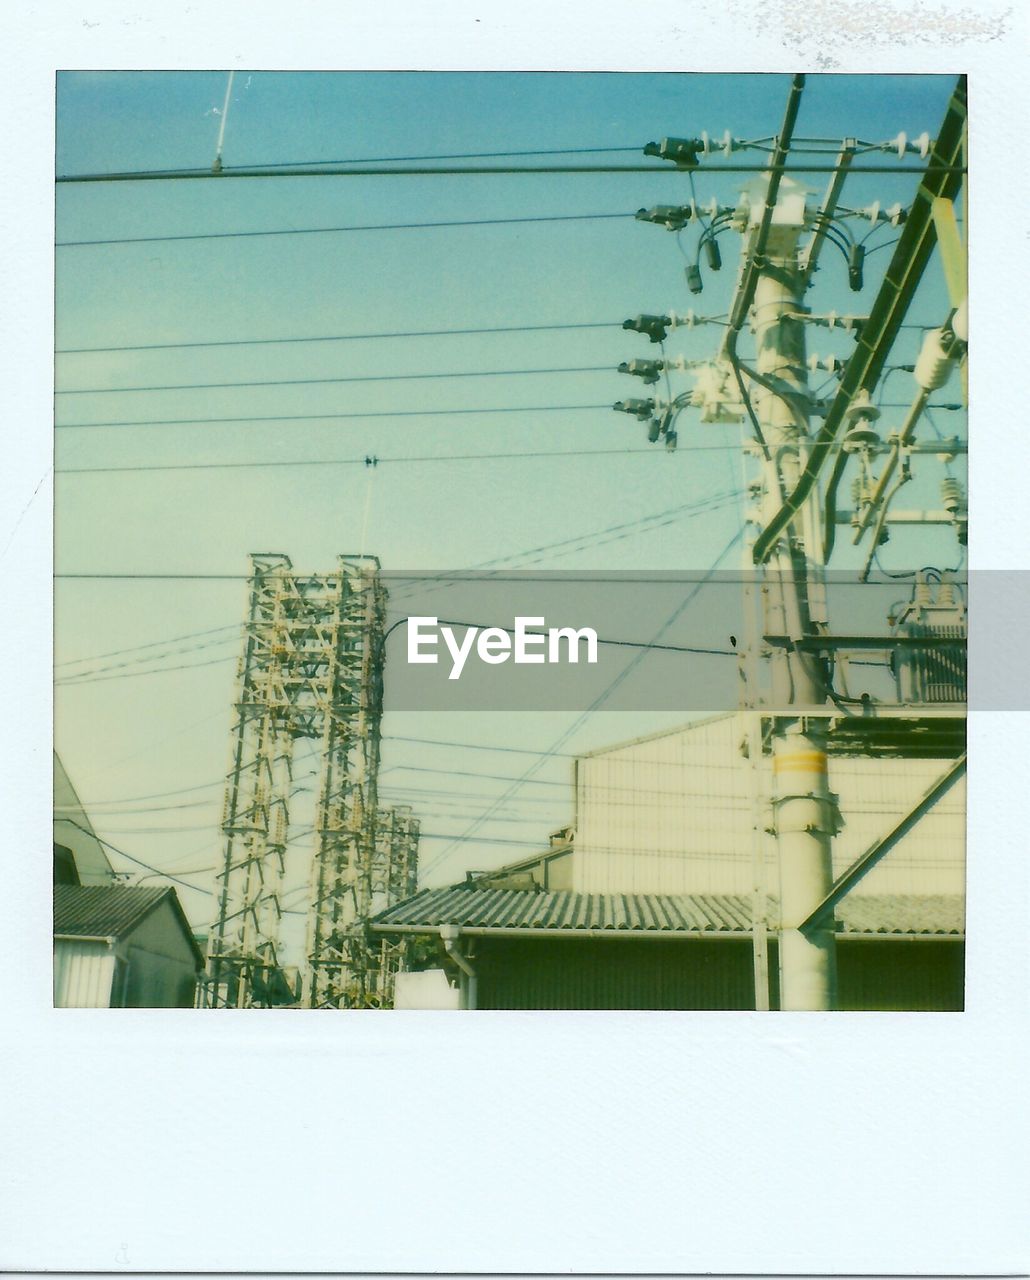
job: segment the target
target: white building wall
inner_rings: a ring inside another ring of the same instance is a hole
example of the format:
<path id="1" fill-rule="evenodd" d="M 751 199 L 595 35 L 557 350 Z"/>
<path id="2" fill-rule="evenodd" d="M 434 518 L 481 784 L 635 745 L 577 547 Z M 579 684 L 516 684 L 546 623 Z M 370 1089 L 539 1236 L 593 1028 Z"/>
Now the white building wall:
<path id="1" fill-rule="evenodd" d="M 72 852 L 81 885 L 102 885 L 115 883 L 114 872 L 58 756 L 54 751 L 53 761 L 54 817 L 53 832 L 54 842 L 63 845 Z"/>
<path id="2" fill-rule="evenodd" d="M 58 1008 L 106 1008 L 110 1006 L 112 983 L 115 970 L 115 956 L 107 943 L 72 940 L 56 940 L 54 948 L 54 1006 Z"/>
<path id="3" fill-rule="evenodd" d="M 730 715 L 616 747 L 577 761 L 577 832 L 573 887 L 585 893 L 750 893 L 754 885 L 755 840 L 765 869 L 767 892 L 778 893 L 774 838 L 764 829 L 772 824 L 770 758 L 760 759 L 753 782 L 751 763 L 740 753 L 746 727 L 742 716 Z M 830 786 L 839 796 L 845 826 L 834 842 L 834 874 L 838 874 L 903 816 L 948 766 L 947 761 L 852 758 L 830 758 Z M 964 782 L 960 782 L 857 888 L 858 893 L 961 893 L 964 888 Z M 757 811 L 751 796 L 757 787 Z"/>

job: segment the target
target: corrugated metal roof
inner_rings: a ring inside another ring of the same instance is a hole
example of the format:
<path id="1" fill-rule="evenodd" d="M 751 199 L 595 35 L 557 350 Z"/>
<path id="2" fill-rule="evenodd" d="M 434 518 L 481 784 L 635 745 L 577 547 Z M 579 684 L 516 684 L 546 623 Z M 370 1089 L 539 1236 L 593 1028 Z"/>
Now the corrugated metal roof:
<path id="1" fill-rule="evenodd" d="M 54 885 L 54 934 L 84 937 L 121 937 L 132 928 L 167 895 L 174 895 L 174 891 L 167 887 L 146 887 Z"/>
<path id="2" fill-rule="evenodd" d="M 489 889 L 463 884 L 422 892 L 381 912 L 371 924 L 382 932 L 394 928 L 434 930 L 445 923 L 472 930 L 560 930 L 665 933 L 749 933 L 751 926 L 751 905 L 748 897 L 728 894 L 660 895 L 644 894 L 588 894 L 565 891 L 536 891 L 520 889 Z M 843 933 L 860 934 L 931 935 L 957 936 L 963 933 L 963 901 L 954 895 L 869 895 L 846 899 L 836 911 Z M 770 916 L 775 916 L 776 902 L 770 902 Z"/>
<path id="3" fill-rule="evenodd" d="M 845 933 L 860 934 L 943 935 L 960 936 L 964 934 L 964 897 L 956 894 L 865 895 L 852 894 L 837 905 L 836 915 Z"/>

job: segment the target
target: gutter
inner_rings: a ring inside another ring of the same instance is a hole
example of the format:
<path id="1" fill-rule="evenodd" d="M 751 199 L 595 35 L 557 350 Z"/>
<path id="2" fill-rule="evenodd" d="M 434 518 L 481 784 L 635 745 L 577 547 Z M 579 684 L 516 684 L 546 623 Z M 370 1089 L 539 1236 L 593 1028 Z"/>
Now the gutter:
<path id="1" fill-rule="evenodd" d="M 478 976 L 466 957 L 458 951 L 455 944 L 458 936 L 479 937 L 591 939 L 623 939 L 666 941 L 693 940 L 750 940 L 753 935 L 751 929 L 697 930 L 688 931 L 666 930 L 592 929 L 498 926 L 468 926 L 425 924 L 376 924 L 371 926 L 373 933 L 400 934 L 440 935 L 446 951 L 466 976 L 474 980 Z M 860 940 L 892 938 L 896 940 L 963 940 L 962 932 L 919 933 L 886 931 L 843 931 L 836 934 L 838 941 L 853 939 Z"/>
<path id="2" fill-rule="evenodd" d="M 751 929 L 715 929 L 701 930 L 589 928 L 534 926 L 467 926 L 427 924 L 371 924 L 372 932 L 391 933 L 431 934 L 439 932 L 447 949 L 444 930 L 452 930 L 451 936 L 452 942 L 459 934 L 471 937 L 515 937 L 540 936 L 550 938 L 598 939 L 678 940 L 685 939 L 750 938 Z M 454 955 L 455 962 L 462 966 L 458 956 Z"/>
<path id="3" fill-rule="evenodd" d="M 463 977 L 461 985 L 462 1007 L 467 1010 L 475 1010 L 477 1006 L 478 977 L 476 971 L 467 958 L 458 947 L 458 939 L 462 932 L 461 928 L 454 924 L 439 925 L 439 935 L 447 954 L 459 968 Z"/>

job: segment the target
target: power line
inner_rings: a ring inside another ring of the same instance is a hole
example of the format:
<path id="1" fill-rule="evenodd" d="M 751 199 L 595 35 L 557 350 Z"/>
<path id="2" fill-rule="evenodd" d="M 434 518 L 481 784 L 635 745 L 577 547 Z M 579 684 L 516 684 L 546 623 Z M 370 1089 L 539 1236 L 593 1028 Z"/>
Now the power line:
<path id="1" fill-rule="evenodd" d="M 55 468 L 55 475 L 81 475 L 121 473 L 239 469 L 255 469 L 324 466 L 352 466 L 367 467 L 369 454 L 362 457 L 342 459 L 297 459 L 265 461 L 206 463 L 157 464 L 78 468 Z M 589 450 L 523 451 L 504 453 L 454 454 L 375 457 L 375 465 L 442 463 L 455 461 L 601 457 L 606 456 L 631 456 L 655 458 L 667 452 L 644 447 L 636 448 Z M 691 453 L 713 451 L 739 450 L 738 444 L 690 444 L 683 452 Z"/>
<path id="2" fill-rule="evenodd" d="M 495 413 L 530 413 L 598 410 L 611 408 L 610 403 L 586 405 L 513 406 L 427 410 L 381 411 L 286 415 L 249 415 L 213 418 L 186 418 L 167 420 L 112 421 L 79 423 L 55 423 L 55 429 L 82 429 L 257 422 L 278 422 L 324 420 L 334 421 L 356 419 L 450 416 Z"/>
<path id="3" fill-rule="evenodd" d="M 208 896 L 213 896 L 213 891 L 202 889 L 148 864 L 121 849 L 98 835 L 94 831 L 69 818 L 65 820 L 80 831 L 95 839 L 102 845 L 119 855 L 155 874 L 198 892 L 203 893 Z M 203 871 L 213 871 L 217 868 L 210 868 Z"/>
<path id="4" fill-rule="evenodd" d="M 734 490 L 720 493 L 699 501 L 683 504 L 627 522 L 607 526 L 599 530 L 516 552 L 449 575 L 429 572 L 424 578 L 417 574 L 415 580 L 419 586 L 425 582 L 440 582 L 449 577 L 451 581 L 466 582 L 470 576 L 498 565 L 516 572 L 519 566 L 509 566 L 506 562 L 541 553 L 569 547 L 575 550 L 584 549 L 610 534 L 631 531 L 645 532 L 641 526 L 675 518 L 679 514 L 685 518 L 708 513 L 739 497 L 742 491 Z M 252 576 L 243 573 L 213 574 L 160 572 L 132 572 L 55 572 L 54 578 L 68 580 L 147 580 L 249 582 Z M 501 581 L 499 570 L 490 574 L 490 581 Z M 524 582 L 530 579 L 520 574 L 516 580 Z M 578 575 L 576 581 L 588 581 L 584 576 Z"/>
<path id="5" fill-rule="evenodd" d="M 249 165 L 223 166 L 221 173 L 231 173 L 236 169 L 247 169 L 258 168 L 270 170 L 311 166 L 429 162 L 447 160 L 514 158 L 534 156 L 589 154 L 638 153 L 642 148 L 638 145 L 618 146 L 506 150 L 497 151 L 466 153 L 442 153 L 423 155 L 374 156 L 282 162 L 265 162 Z M 171 174 L 196 172 L 193 168 L 167 169 L 159 172 Z"/>
<path id="6" fill-rule="evenodd" d="M 517 333 L 622 328 L 622 320 L 611 321 L 476 327 L 299 336 L 140 344 L 130 344 L 90 347 L 71 347 L 57 348 L 55 354 L 59 355 L 219 348 L 247 346 L 308 344 L 315 343 L 379 340 Z M 925 329 L 935 326 L 909 323 L 899 327 L 913 329 Z"/>
<path id="7" fill-rule="evenodd" d="M 215 647 L 223 647 L 236 639 L 232 636 L 224 636 L 220 639 L 209 639 L 197 644 L 175 648 L 166 648 L 154 654 L 128 658 L 121 662 L 111 663 L 58 677 L 57 683 L 75 682 L 90 676 L 101 675 L 107 672 L 146 663 L 158 662 L 165 658 L 198 652 Z"/>
<path id="8" fill-rule="evenodd" d="M 541 755 L 540 750 L 525 748 L 451 740 L 444 740 L 398 735 L 383 734 L 381 740 L 401 742 L 423 745 L 442 746 L 462 749 L 509 754 L 521 754 L 537 756 Z M 577 759 L 577 754 L 556 751 L 548 753 L 555 758 Z"/>
<path id="9" fill-rule="evenodd" d="M 224 777 L 211 782 L 190 787 L 179 788 L 159 793 L 149 793 L 139 796 L 126 797 L 107 800 L 97 800 L 82 804 L 81 808 L 87 812 L 113 804 L 125 804 L 177 795 L 186 794 L 197 791 L 213 789 L 217 787 L 224 787 L 225 781 Z"/>
<path id="10" fill-rule="evenodd" d="M 475 370 L 405 374 L 356 375 L 331 378 L 307 378 L 184 384 L 156 384 L 116 387 L 57 389 L 55 395 L 113 394 L 144 392 L 190 391 L 214 389 L 311 385 L 327 385 L 389 381 L 434 380 L 456 378 L 516 376 L 600 372 L 618 372 L 612 364 L 595 366 Z"/>
<path id="11" fill-rule="evenodd" d="M 209 809 L 219 806 L 220 802 L 216 797 L 208 800 L 185 801 L 158 806 L 151 805 L 135 808 L 114 808 L 101 806 L 91 806 L 95 811 L 99 807 L 100 811 L 99 816 L 105 821 L 113 817 L 144 815 L 154 813 L 180 811 L 191 809 Z M 63 806 L 54 806 L 55 818 L 60 819 Z M 80 806 L 66 806 L 76 812 L 80 811 Z"/>
<path id="12" fill-rule="evenodd" d="M 234 168 L 291 168 L 300 166 L 405 163 L 456 160 L 504 158 L 517 158 L 533 156 L 592 154 L 640 153 L 642 149 L 638 142 L 632 145 L 588 147 L 539 148 L 468 153 L 438 153 L 425 155 L 353 157 L 283 162 L 264 162 L 259 164 L 227 166 L 229 172 Z M 831 138 L 814 137 L 793 139 L 792 152 L 806 154 L 834 154 L 840 149 L 841 141 Z M 770 151 L 774 136 L 737 142 L 737 148 Z M 856 146 L 859 152 L 882 150 L 883 144 L 874 142 L 858 140 Z"/>
<path id="13" fill-rule="evenodd" d="M 269 338 L 260 338 L 109 346 L 78 348 L 58 348 L 55 354 L 81 354 L 180 349 L 213 348 L 264 345 L 277 345 L 412 338 L 419 337 L 460 336 L 487 334 L 609 328 L 621 328 L 622 321 L 576 323 L 521 325 L 379 332 Z"/>
<path id="14" fill-rule="evenodd" d="M 552 753 L 566 744 L 575 732 L 584 725 L 591 715 L 617 690 L 620 685 L 643 661 L 647 651 L 643 649 L 635 654 L 629 662 L 548 749 L 537 754 L 537 760 L 530 764 L 519 780 L 511 784 L 505 791 L 467 830 L 468 837 L 472 837 L 497 809 L 517 792 L 547 760 Z M 743 536 L 743 529 L 738 529 L 705 573 L 654 635 L 653 640 L 657 641 L 682 615 L 715 574 L 719 565 Z M 445 859 L 454 846 L 454 841 L 437 854 L 422 870 L 427 873 Z"/>
<path id="15" fill-rule="evenodd" d="M 145 649 L 162 648 L 169 644 L 184 640 L 214 635 L 228 631 L 239 631 L 238 623 L 225 626 L 172 636 L 161 640 L 75 659 L 68 659 L 54 664 L 55 668 L 80 664 L 84 662 L 119 656 L 129 653 L 134 653 Z"/>
<path id="16" fill-rule="evenodd" d="M 142 676 L 148 676 L 196 669 L 237 661 L 236 654 L 231 654 L 224 657 L 202 661 L 197 663 L 187 663 L 171 666 L 132 671 L 123 671 L 116 674 L 100 675 L 81 678 L 66 678 L 55 682 L 58 687 L 65 688 Z M 54 575 L 62 577 L 67 575 Z"/>
<path id="17" fill-rule="evenodd" d="M 434 177 L 605 174 L 645 174 L 683 177 L 681 168 L 650 164 L 602 165 L 521 165 L 409 166 L 386 169 L 363 166 L 326 168 L 294 166 L 276 168 L 242 167 L 214 172 L 209 168 L 190 170 L 132 171 L 57 175 L 57 185 L 76 185 L 106 183 L 214 180 L 346 177 Z M 793 164 L 786 160 L 781 163 L 752 164 L 724 163 L 697 171 L 707 177 L 729 174 L 751 173 L 762 175 L 775 171 L 792 173 L 833 174 L 837 172 L 837 164 Z M 866 164 L 848 171 L 851 177 L 869 174 L 925 175 L 930 174 L 965 174 L 965 166 L 931 163 L 923 165 L 904 164 Z"/>
<path id="18" fill-rule="evenodd" d="M 566 215 L 543 215 L 503 218 L 447 220 L 383 224 L 357 224 L 310 228 L 290 228 L 232 232 L 190 233 L 157 236 L 115 237 L 73 241 L 56 241 L 55 248 L 112 246 L 117 245 L 209 241 L 327 234 L 458 228 L 478 226 L 532 224 L 592 221 L 634 218 L 633 212 Z"/>
<path id="19" fill-rule="evenodd" d="M 552 552 L 557 557 L 615 540 L 608 535 L 614 534 L 621 538 L 650 532 L 681 517 L 687 519 L 716 510 L 740 496 L 742 491 L 732 490 L 713 495 L 702 501 L 683 504 L 630 521 L 617 523 L 603 528 L 482 562 L 462 574 L 488 571 L 493 566 L 502 566 L 529 556 L 542 558 L 540 553 Z M 230 637 L 178 650 L 166 650 L 166 646 L 178 640 L 208 637 L 225 631 L 238 632 L 238 626 L 230 625 L 194 633 L 188 633 L 134 648 L 115 651 L 89 659 L 71 660 L 76 664 L 105 657 L 157 648 L 164 650 L 149 657 L 144 655 L 104 667 L 74 673 L 54 683 L 61 686 L 96 683 L 101 681 L 216 665 L 232 660 L 235 654 L 209 662 L 179 664 L 169 667 L 152 667 L 144 670 L 124 672 L 122 676 L 105 674 L 123 667 L 161 659 L 178 653 L 191 652 L 228 643 Z M 429 575 L 428 582 L 442 582 L 443 575 Z M 496 573 L 489 573 L 490 581 L 497 581 Z"/>
<path id="20" fill-rule="evenodd" d="M 204 425 L 271 422 L 366 420 L 386 418 L 433 417 L 449 417 L 482 414 L 569 412 L 611 410 L 611 403 L 582 405 L 504 406 L 464 408 L 430 409 L 282 415 L 247 415 L 211 418 L 199 417 L 159 420 L 131 420 L 72 423 L 55 423 L 55 429 L 83 429 L 162 426 L 177 425 Z M 931 405 L 937 411 L 958 411 L 964 409 L 964 405 L 956 403 Z M 893 403 L 880 406 L 884 408 L 910 408 L 909 403 Z"/>
<path id="21" fill-rule="evenodd" d="M 737 651 L 732 649 L 728 650 L 664 644 L 647 641 L 635 641 L 608 639 L 598 636 L 596 643 L 613 647 L 625 647 L 708 656 L 738 656 Z M 515 628 L 489 623 L 477 622 L 440 618 L 438 622 L 443 625 L 471 628 L 481 628 L 488 627 L 493 630 L 499 630 L 512 635 L 516 634 Z M 541 631 L 527 631 L 526 635 L 542 637 L 548 633 Z"/>

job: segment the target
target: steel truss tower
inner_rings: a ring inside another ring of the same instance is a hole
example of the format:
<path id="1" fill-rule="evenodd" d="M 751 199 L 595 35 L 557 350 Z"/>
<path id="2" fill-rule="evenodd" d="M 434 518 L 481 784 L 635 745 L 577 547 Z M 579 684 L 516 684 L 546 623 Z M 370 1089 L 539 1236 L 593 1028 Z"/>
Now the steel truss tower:
<path id="1" fill-rule="evenodd" d="M 372 908 L 373 914 L 417 891 L 418 854 L 420 825 L 408 806 L 400 806 L 380 814 L 372 876 Z M 407 968 L 411 943 L 409 939 L 403 938 L 391 941 L 384 938 L 380 942 L 369 967 L 371 978 L 365 1003 L 392 1007 L 396 973 Z"/>
<path id="2" fill-rule="evenodd" d="M 336 573 L 300 577 L 286 555 L 253 555 L 249 612 L 240 667 L 236 725 L 223 822 L 226 844 L 217 919 L 211 934 L 204 998 L 206 1007 L 260 1007 L 297 1002 L 280 965 L 281 889 L 286 863 L 294 743 L 300 738 L 319 742 L 319 782 L 302 1000 L 306 1007 L 336 1008 L 378 1003 L 383 993 L 382 956 L 367 943 L 363 926 L 375 907 L 413 890 L 417 861 L 418 824 L 406 813 L 389 814 L 382 833 L 377 798 L 383 683 L 383 643 L 386 596 L 375 557 L 341 557 Z M 389 957 L 395 969 L 403 957 Z"/>

